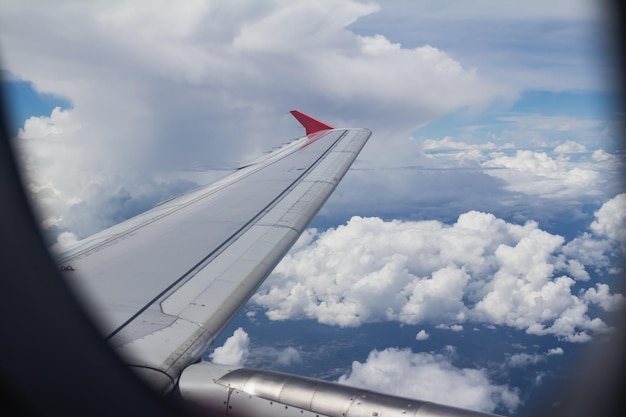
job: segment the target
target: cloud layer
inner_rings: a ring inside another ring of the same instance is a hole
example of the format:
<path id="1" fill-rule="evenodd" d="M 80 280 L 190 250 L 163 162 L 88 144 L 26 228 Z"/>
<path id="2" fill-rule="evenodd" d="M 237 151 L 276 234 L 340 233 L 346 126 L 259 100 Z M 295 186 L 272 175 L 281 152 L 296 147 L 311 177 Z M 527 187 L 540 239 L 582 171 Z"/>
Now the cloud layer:
<path id="1" fill-rule="evenodd" d="M 573 342 L 588 341 L 592 334 L 606 330 L 606 323 L 589 313 L 591 304 L 612 312 L 623 304 L 623 295 L 611 293 L 608 284 L 591 282 L 585 267 L 606 267 L 606 252 L 589 253 L 586 259 L 580 259 L 575 248 L 580 246 L 611 247 L 602 236 L 584 235 L 568 243 L 560 236 L 541 230 L 535 221 L 520 225 L 509 223 L 490 214 L 474 211 L 463 214 L 451 225 L 436 221 L 384 221 L 378 218 L 353 217 L 347 224 L 319 233 L 310 230 L 283 260 L 252 300 L 266 309 L 267 316 L 274 320 L 313 318 L 326 325 L 355 326 L 370 322 L 393 321 L 409 324 L 427 323 L 445 326 L 459 326 L 465 323 L 486 323 L 513 327 L 537 335 L 551 335 Z M 596 215 L 599 221 L 613 222 L 611 230 L 623 228 L 618 217 L 605 215 L 616 202 L 622 199 L 622 194 L 606 203 Z"/>
<path id="2" fill-rule="evenodd" d="M 506 134 L 494 138 L 484 131 L 461 132 L 458 136 L 394 139 L 386 143 L 393 151 L 381 148 L 382 142 L 375 136 L 367 145 L 337 191 L 322 210 L 321 214 L 333 213 L 346 220 L 352 216 L 409 219 L 439 219 L 451 223 L 460 215 L 470 210 L 486 212 L 521 223 L 531 219 L 546 224 L 564 223 L 567 218 L 574 224 L 590 217 L 589 207 L 599 207 L 607 200 L 623 191 L 623 159 L 618 152 L 603 150 L 602 146 L 610 144 L 595 127 L 585 132 L 586 141 L 555 139 L 555 131 L 548 129 L 535 137 L 539 143 L 533 147 L 524 135 L 524 127 L 517 125 L 510 130 L 520 129 L 516 135 Z M 570 228 L 575 232 L 581 226 L 577 225 Z"/>
<path id="3" fill-rule="evenodd" d="M 363 36 L 349 30 L 348 25 L 380 8 L 372 3 L 274 0 L 259 4 L 252 2 L 237 3 L 189 2 L 183 6 L 162 2 L 106 2 L 16 3 L 4 8 L 0 21 L 4 68 L 19 79 L 31 81 L 37 90 L 68 98 L 73 107 L 27 121 L 19 135 L 34 196 L 56 220 L 58 232 L 69 231 L 82 238 L 192 186 L 183 170 L 201 170 L 236 166 L 242 161 L 303 132 L 286 112 L 295 107 L 336 125 L 370 127 L 383 137 L 409 131 L 458 108 L 487 106 L 495 98 L 513 95 L 511 90 L 485 79 L 474 69 L 466 67 L 442 50 L 428 44 L 407 48 L 379 34 Z"/>
<path id="4" fill-rule="evenodd" d="M 516 353 L 509 356 L 506 362 L 506 366 L 513 368 L 520 368 L 546 361 L 549 356 L 557 355 L 561 355 L 565 352 L 562 348 L 558 347 L 557 348 L 553 348 L 543 353 L 535 353 L 531 354 L 525 353 Z"/>
<path id="5" fill-rule="evenodd" d="M 423 144 L 411 137 L 412 131 L 452 112 L 471 110 L 472 115 L 494 103 L 513 102 L 522 90 L 536 84 L 493 76 L 495 71 L 510 73 L 512 64 L 485 59 L 482 63 L 461 52 L 445 38 L 416 37 L 409 39 L 383 22 L 425 18 L 446 24 L 445 16 L 464 16 L 465 21 L 483 27 L 485 18 L 530 23 L 545 19 L 568 24 L 563 33 L 573 34 L 590 22 L 600 22 L 585 0 L 570 9 L 521 6 L 514 10 L 478 0 L 474 6 L 448 4 L 441 6 L 403 2 L 379 5 L 355 1 L 277 1 L 239 3 L 189 2 L 184 5 L 146 2 L 58 2 L 53 5 L 22 2 L 4 8 L 0 20 L 3 66 L 16 78 L 32 81 L 35 89 L 68 98 L 73 107 L 27 121 L 19 133 L 31 190 L 54 242 L 65 231 L 80 239 L 223 173 L 206 171 L 231 167 L 303 132 L 286 112 L 295 106 L 335 125 L 369 127 L 376 132 L 354 168 L 322 214 L 333 212 L 346 219 L 355 214 L 363 216 L 413 216 L 417 205 L 425 218 L 444 207 L 453 218 L 471 209 L 509 215 L 513 204 L 520 209 L 520 222 L 529 218 L 528 211 L 548 210 L 522 195 L 566 199 L 560 206 L 575 211 L 586 202 L 599 205 L 606 196 L 616 194 L 613 175 L 620 163 L 611 153 L 595 148 L 602 139 L 603 120 L 534 114 L 510 114 L 499 119 L 509 127 L 501 135 L 483 134 L 469 138 L 427 138 Z M 548 28 L 542 26 L 521 56 L 537 52 L 546 39 L 556 39 Z M 535 65 L 544 81 L 561 82 L 568 71 Z M 503 31 L 502 44 L 489 44 L 489 50 L 505 49 L 519 41 L 520 33 Z M 458 30 L 485 35 L 472 25 Z M 581 160 L 581 149 L 596 157 Z M 570 80 L 567 88 L 580 88 L 581 83 Z M 566 51 L 578 61 L 580 51 Z M 563 65 L 580 68 L 567 58 Z M 548 146 L 552 151 L 533 149 Z"/>

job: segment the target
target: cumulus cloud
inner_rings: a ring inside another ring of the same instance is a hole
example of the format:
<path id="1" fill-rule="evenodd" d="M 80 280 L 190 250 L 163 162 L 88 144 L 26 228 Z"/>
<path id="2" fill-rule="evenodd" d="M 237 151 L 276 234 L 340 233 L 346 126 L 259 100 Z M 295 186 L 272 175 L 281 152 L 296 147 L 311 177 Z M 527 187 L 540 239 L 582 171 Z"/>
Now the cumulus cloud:
<path id="1" fill-rule="evenodd" d="M 564 351 L 560 346 L 555 348 L 552 348 L 542 353 L 516 353 L 508 355 L 502 365 L 507 373 L 516 368 L 520 369 L 526 368 L 540 364 L 542 364 L 548 360 L 550 356 L 563 355 Z M 546 365 L 541 365 L 541 367 L 534 367 L 533 372 L 536 372 L 534 379 L 533 384 L 537 386 L 543 384 L 543 379 L 547 373 L 538 369 L 544 369 Z M 525 375 L 528 375 L 529 371 L 524 369 Z"/>
<path id="2" fill-rule="evenodd" d="M 237 366 L 243 366 L 249 354 L 250 348 L 250 341 L 247 333 L 241 328 L 239 328 L 234 331 L 233 335 L 226 340 L 223 346 L 215 348 L 213 352 L 209 356 L 213 362 L 221 364 Z"/>
<path id="3" fill-rule="evenodd" d="M 483 163 L 483 167 L 488 168 L 485 172 L 490 175 L 503 179 L 507 184 L 505 188 L 516 192 L 548 198 L 560 198 L 578 196 L 591 193 L 591 195 L 598 194 L 597 189 L 601 177 L 598 171 L 570 161 L 554 159 L 546 153 L 527 150 L 519 150 L 512 156 L 501 154 L 493 154 L 491 159 Z"/>
<path id="4" fill-rule="evenodd" d="M 508 366 L 513 367 L 525 367 L 529 365 L 533 365 L 545 360 L 545 355 L 537 354 L 517 353 L 510 356 L 507 361 Z"/>
<path id="5" fill-rule="evenodd" d="M 605 311 L 609 312 L 618 310 L 623 307 L 626 300 L 625 297 L 620 294 L 611 294 L 609 286 L 606 284 L 598 283 L 595 288 L 592 287 L 581 293 L 582 298 L 590 303 L 593 303 L 598 305 Z"/>
<path id="6" fill-rule="evenodd" d="M 603 24 L 603 4 L 586 0 L 574 1 L 556 1 L 547 6 L 535 0 L 513 5 L 490 0 L 472 0 L 461 2 L 411 2 L 407 1 L 381 2 L 384 6 L 379 13 L 368 16 L 363 23 L 357 21 L 354 25 L 364 27 L 366 22 L 378 29 L 398 33 L 397 38 L 403 39 L 402 35 L 409 30 L 416 38 L 435 45 L 452 45 L 451 50 L 464 62 L 479 66 L 482 72 L 513 85 L 521 85 L 531 90 L 571 91 L 606 86 L 606 80 L 601 77 L 607 73 L 600 63 L 588 58 L 585 51 L 589 50 L 598 51 L 604 43 L 599 29 Z M 534 35 L 520 37 L 521 33 Z"/>
<path id="7" fill-rule="evenodd" d="M 602 149 L 597 149 L 599 150 L 594 151 L 592 155 L 592 159 L 596 161 L 606 161 L 616 157 L 613 155 L 607 152 Z"/>
<path id="8" fill-rule="evenodd" d="M 463 141 L 446 135 L 443 139 L 424 139 L 421 143 L 421 149 L 429 160 L 429 162 L 434 162 L 435 164 L 449 168 L 457 167 L 466 168 L 470 167 L 474 168 L 478 168 L 482 162 L 488 159 L 488 153 L 503 149 L 509 149 L 514 147 L 513 143 L 508 143 L 501 145 L 497 145 L 490 141 L 478 143 L 467 143 Z"/>
<path id="9" fill-rule="evenodd" d="M 624 296 L 612 293 L 608 285 L 596 283 L 595 289 L 583 272 L 587 260 L 597 267 L 596 259 L 578 257 L 563 237 L 541 230 L 535 221 L 521 225 L 509 223 L 490 214 L 473 211 L 462 215 L 451 225 L 436 221 L 384 221 L 378 218 L 353 217 L 347 224 L 319 233 L 314 241 L 307 235 L 307 244 L 301 244 L 287 255 L 252 300 L 266 309 L 267 316 L 273 320 L 312 318 L 329 325 L 354 326 L 370 322 L 395 321 L 408 324 L 430 323 L 440 327 L 460 331 L 465 323 L 481 323 L 508 326 L 538 335 L 553 335 L 564 340 L 579 342 L 588 341 L 594 333 L 604 331 L 607 327 L 601 318 L 591 316 L 588 305 L 596 304 L 608 310 L 617 308 Z M 589 282 L 590 287 L 578 294 L 577 283 Z M 578 281 L 566 274 L 573 271 Z"/>
<path id="10" fill-rule="evenodd" d="M 626 193 L 621 193 L 604 204 L 595 214 L 595 219 L 590 228 L 597 235 L 605 237 L 622 243 L 622 245 L 626 245 Z"/>
<path id="11" fill-rule="evenodd" d="M 555 147 L 554 152 L 558 154 L 579 153 L 586 152 L 585 146 L 579 143 L 572 141 L 568 141 Z"/>
<path id="12" fill-rule="evenodd" d="M 559 347 L 555 348 L 552 348 L 543 353 L 535 353 L 531 354 L 525 353 L 516 353 L 509 356 L 506 361 L 506 365 L 513 368 L 520 368 L 538 364 L 539 363 L 546 361 L 549 356 L 560 355 L 564 353 L 563 349 Z"/>
<path id="13" fill-rule="evenodd" d="M 458 368 L 453 365 L 455 351 L 453 347 L 447 346 L 442 353 L 414 353 L 408 349 L 398 349 L 390 348 L 379 351 L 375 350 L 371 352 L 365 362 L 353 362 L 351 371 L 338 379 L 339 383 L 385 392 L 390 394 L 434 402 L 491 413 L 498 407 L 513 412 L 521 402 L 517 391 L 505 385 L 498 385 L 491 382 L 485 369 Z"/>
<path id="14" fill-rule="evenodd" d="M 420 330 L 416 335 L 416 340 L 423 341 L 421 340 L 426 340 L 429 338 L 429 334 L 424 330 Z"/>
<path id="15" fill-rule="evenodd" d="M 50 248 L 51 251 L 55 253 L 59 253 L 73 246 L 79 242 L 79 241 L 76 235 L 70 232 L 61 232 L 57 238 L 57 242 L 53 244 Z"/>
<path id="16" fill-rule="evenodd" d="M 252 348 L 249 356 L 257 362 L 267 363 L 270 367 L 283 367 L 302 362 L 302 356 L 299 350 L 292 346 L 288 346 L 284 348 L 279 348 L 264 346 L 261 346 Z"/>
<path id="17" fill-rule="evenodd" d="M 288 346 L 283 348 L 278 348 L 271 346 L 252 346 L 248 333 L 241 327 L 233 331 L 233 335 L 226 339 L 223 345 L 215 348 L 209 355 L 210 360 L 215 363 L 240 366 L 258 366 L 259 363 L 266 367 L 274 368 L 285 367 L 302 362 L 302 356 L 299 350 L 292 346 Z"/>
<path id="18" fill-rule="evenodd" d="M 555 355 L 561 355 L 565 352 L 564 351 L 561 347 L 556 347 L 558 348 L 553 348 L 548 350 L 546 353 L 548 356 Z"/>
<path id="19" fill-rule="evenodd" d="M 437 330 L 438 329 L 451 330 L 451 331 L 458 332 L 462 331 L 464 329 L 462 325 L 456 324 L 452 324 L 450 325 L 441 323 L 443 324 L 441 324 L 436 325 Z"/>
<path id="20" fill-rule="evenodd" d="M 587 232 L 569 242 L 562 250 L 567 256 L 578 259 L 581 263 L 593 267 L 597 270 L 608 268 L 610 273 L 614 274 L 622 272 L 621 265 L 614 265 L 614 259 L 618 259 L 626 254 L 626 217 L 624 213 L 624 207 L 626 207 L 626 194 L 620 194 L 605 202 L 594 214 L 594 219 L 589 228 L 592 233 Z M 606 291 L 598 287 L 598 291 Z"/>
<path id="21" fill-rule="evenodd" d="M 196 183 L 181 178 L 155 177 L 139 170 L 133 172 L 132 166 L 137 164 L 134 145 L 122 146 L 115 155 L 109 147 L 115 147 L 115 140 L 108 142 L 89 141 L 90 133 L 79 122 L 75 110 L 55 108 L 49 117 L 30 117 L 18 133 L 17 144 L 22 165 L 26 174 L 26 186 L 37 205 L 43 229 L 56 236 L 56 247 L 65 247 L 68 240 L 61 235 L 69 232 L 77 238 L 82 238 L 148 209 L 156 204 L 191 188 Z M 130 170 L 132 174 L 124 175 Z M 86 146 L 91 149 L 87 153 Z"/>
<path id="22" fill-rule="evenodd" d="M 287 347 L 278 351 L 276 358 L 276 362 L 281 365 L 289 365 L 293 363 L 298 363 L 302 361 L 301 355 L 298 350 L 293 347 Z"/>

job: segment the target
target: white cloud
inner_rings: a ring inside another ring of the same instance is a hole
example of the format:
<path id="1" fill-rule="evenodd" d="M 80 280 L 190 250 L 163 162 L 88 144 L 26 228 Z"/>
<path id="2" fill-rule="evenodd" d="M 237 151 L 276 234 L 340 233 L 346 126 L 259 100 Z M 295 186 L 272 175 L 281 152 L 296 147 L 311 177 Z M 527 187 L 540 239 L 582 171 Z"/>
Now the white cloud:
<path id="1" fill-rule="evenodd" d="M 520 403 L 518 392 L 505 385 L 496 385 L 491 382 L 485 369 L 458 368 L 453 365 L 452 361 L 455 354 L 451 346 L 443 353 L 414 353 L 407 349 L 402 350 L 391 348 L 380 351 L 371 351 L 365 363 L 353 362 L 351 372 L 340 377 L 338 382 L 349 385 L 386 392 L 390 394 L 434 402 L 486 412 L 492 412 L 499 406 L 512 413 Z"/>
<path id="2" fill-rule="evenodd" d="M 492 150 L 498 147 L 494 143 L 490 142 L 485 143 L 481 144 L 468 144 L 462 141 L 457 140 L 454 138 L 447 136 L 442 139 L 438 140 L 432 139 L 428 139 L 424 140 L 422 146 L 424 150 L 471 150 L 475 149 L 484 150 Z"/>
<path id="3" fill-rule="evenodd" d="M 450 325 L 441 323 L 441 324 L 436 325 L 436 328 L 439 329 L 449 330 L 453 331 L 458 332 L 462 331 L 464 329 L 462 325 L 456 324 L 452 324 Z"/>
<path id="4" fill-rule="evenodd" d="M 618 294 L 611 294 L 609 286 L 598 285 L 577 296 L 576 281 L 564 273 L 571 272 L 582 282 L 589 277 L 583 273 L 587 260 L 595 267 L 609 267 L 609 263 L 599 266 L 595 257 L 583 258 L 563 238 L 541 230 L 534 221 L 519 226 L 482 212 L 469 212 L 460 216 L 455 224 L 449 225 L 436 221 L 384 221 L 380 219 L 354 217 L 346 224 L 319 234 L 316 239 L 291 251 L 251 300 L 266 309 L 267 316 L 273 320 L 312 318 L 322 323 L 341 326 L 355 326 L 370 322 L 393 321 L 410 324 L 429 323 L 459 331 L 463 329 L 463 323 L 482 323 L 508 326 L 538 335 L 553 335 L 572 342 L 588 341 L 594 333 L 606 330 L 606 324 L 598 317 L 590 316 L 589 303 L 597 304 L 607 309 L 614 309 L 623 297 Z M 611 249 L 609 245 L 600 245 L 601 252 Z"/>
<path id="5" fill-rule="evenodd" d="M 266 363 L 269 367 L 286 366 L 302 362 L 302 356 L 299 350 L 292 346 L 288 346 L 283 348 L 276 348 L 272 346 L 252 346 L 248 335 L 243 328 L 240 327 L 234 331 L 232 336 L 226 339 L 223 346 L 214 348 L 213 352 L 209 356 L 212 362 L 230 365 L 245 366 L 243 365 L 253 366 L 250 362 L 259 363 Z"/>
<path id="6" fill-rule="evenodd" d="M 505 188 L 516 192 L 548 198 L 565 198 L 586 195 L 594 196 L 599 194 L 599 185 L 604 181 L 597 169 L 581 164 L 562 159 L 554 159 L 544 152 L 536 152 L 528 150 L 518 150 L 514 156 L 510 156 L 499 153 L 491 154 L 492 158 L 481 165 L 485 168 L 489 168 L 484 173 L 504 180 L 507 184 Z"/>
<path id="7" fill-rule="evenodd" d="M 426 340 L 429 338 L 429 334 L 424 330 L 420 330 L 416 335 L 416 340 L 423 341 L 421 340 Z"/>
<path id="8" fill-rule="evenodd" d="M 598 51 L 608 43 L 602 36 L 606 33 L 603 29 L 607 27 L 604 3 L 590 0 L 552 2 L 548 5 L 536 1 L 507 3 L 490 0 L 473 0 L 460 2 L 424 2 L 404 1 L 382 2 L 381 11 L 355 23 L 357 29 L 376 30 L 398 40 L 426 42 L 433 45 L 446 45 L 461 61 L 480 68 L 481 72 L 494 79 L 502 80 L 510 85 L 522 86 L 528 90 L 571 91 L 602 87 L 607 88 L 607 65 L 598 56 Z"/>
<path id="9" fill-rule="evenodd" d="M 250 352 L 249 357 L 254 358 L 255 362 L 267 363 L 269 367 L 284 366 L 288 366 L 293 364 L 302 362 L 302 356 L 299 350 L 291 346 L 286 347 L 281 349 L 267 346 L 263 346 L 259 347 L 253 347 Z M 259 366 L 255 364 L 254 366 Z"/>
<path id="10" fill-rule="evenodd" d="M 422 13 L 429 18 L 468 18 L 472 19 L 481 18 L 512 20 L 536 18 L 547 19 L 554 18 L 563 19 L 584 20 L 598 18 L 598 9 L 594 1 L 586 0 L 556 0 L 547 4 L 539 0 L 530 0 L 513 7 L 496 0 L 470 0 L 462 2 L 424 2 L 420 8 Z M 395 7 L 402 10 L 413 2 L 395 2 Z"/>
<path id="11" fill-rule="evenodd" d="M 234 331 L 233 335 L 226 340 L 223 346 L 215 348 L 213 352 L 209 356 L 213 362 L 221 364 L 237 366 L 243 366 L 248 357 L 250 349 L 250 343 L 248 335 L 242 328 L 239 328 Z"/>
<path id="12" fill-rule="evenodd" d="M 590 288 L 582 293 L 582 298 L 591 303 L 597 304 L 605 311 L 616 311 L 623 307 L 626 301 L 626 298 L 620 294 L 610 294 L 610 287 L 606 284 L 598 283 L 595 288 Z"/>
<path id="13" fill-rule="evenodd" d="M 608 201 L 595 213 L 596 220 L 591 225 L 591 230 L 597 235 L 605 237 L 615 241 L 621 242 L 622 245 L 626 245 L 626 193 L 622 193 Z"/>
<path id="14" fill-rule="evenodd" d="M 532 150 L 525 141 L 517 139 L 513 142 L 497 140 L 483 144 L 484 136 L 473 134 L 462 140 L 453 137 L 383 141 L 375 134 L 326 206 L 322 210 L 321 215 L 339 214 L 346 219 L 353 215 L 403 218 L 412 217 L 444 219 L 448 221 L 471 209 L 493 213 L 501 217 L 514 219 L 520 223 L 532 218 L 540 222 L 553 224 L 567 218 L 575 221 L 589 215 L 581 210 L 582 206 L 599 205 L 621 191 L 621 176 L 623 165 L 619 156 L 604 151 L 604 158 L 591 151 L 582 153 L 557 154 L 552 150 Z"/>
<path id="15" fill-rule="evenodd" d="M 568 141 L 555 147 L 554 152 L 558 154 L 581 153 L 585 152 L 587 151 L 584 145 L 578 143 L 573 141 Z"/>
<path id="16" fill-rule="evenodd" d="M 508 366 L 515 368 L 518 367 L 524 367 L 536 364 L 545 360 L 546 359 L 545 355 L 537 354 L 518 353 L 510 356 L 507 361 Z"/>
<path id="17" fill-rule="evenodd" d="M 52 245 L 50 249 L 54 252 L 59 253 L 73 246 L 79 242 L 79 241 L 76 235 L 70 232 L 61 232 L 58 236 L 56 243 Z"/>
<path id="18" fill-rule="evenodd" d="M 73 119 L 73 115 L 71 111 L 57 107 L 52 110 L 50 117 L 30 117 L 19 130 L 18 136 L 24 140 L 35 139 L 52 138 L 64 135 L 69 135 L 80 129 L 80 125 L 77 125 Z"/>
<path id="19" fill-rule="evenodd" d="M 590 224 L 590 229 L 593 233 L 584 233 L 567 244 L 563 249 L 565 255 L 577 259 L 579 263 L 595 267 L 596 269 L 609 268 L 609 273 L 614 274 L 622 272 L 621 267 L 611 265 L 611 259 L 623 256 L 626 251 L 626 216 L 623 211 L 626 206 L 626 194 L 620 194 L 605 202 L 594 214 L 595 220 Z"/>
<path id="20" fill-rule="evenodd" d="M 302 361 L 301 355 L 300 355 L 299 351 L 292 347 L 286 347 L 278 352 L 276 360 L 277 363 L 283 365 L 289 365 L 293 363 L 298 363 Z"/>
<path id="21" fill-rule="evenodd" d="M 427 158 L 439 165 L 450 167 L 454 166 L 478 168 L 481 162 L 483 162 L 489 158 L 487 152 L 504 149 L 510 149 L 514 147 L 513 143 L 508 143 L 501 145 L 497 145 L 490 141 L 483 143 L 468 143 L 446 135 L 443 139 L 424 139 L 420 145 Z"/>
<path id="22" fill-rule="evenodd" d="M 60 233 L 71 233 L 79 238 L 83 238 L 99 230 L 120 222 L 129 216 L 146 210 L 159 202 L 190 188 L 194 183 L 178 178 L 171 180 L 166 177 L 156 178 L 135 168 L 136 148 L 132 144 L 116 148 L 115 140 L 101 142 L 89 140 L 92 134 L 77 121 L 77 111 L 73 109 L 65 110 L 55 108 L 49 117 L 30 117 L 19 131 L 17 142 L 20 159 L 25 170 L 27 188 L 37 204 L 42 226 L 52 235 L 52 240 L 61 243 Z"/>
<path id="23" fill-rule="evenodd" d="M 567 265 L 563 265 L 563 269 L 573 278 L 576 280 L 584 281 L 588 281 L 591 279 L 589 274 L 586 270 L 584 264 L 579 261 L 575 259 L 569 259 L 565 261 Z"/>
<path id="24" fill-rule="evenodd" d="M 564 353 L 563 349 L 559 347 L 555 348 L 552 348 L 543 353 L 535 353 L 531 354 L 525 353 L 519 353 L 513 354 L 508 357 L 506 361 L 506 365 L 513 368 L 520 368 L 538 364 L 539 363 L 546 361 L 549 356 L 560 355 Z"/>
<path id="25" fill-rule="evenodd" d="M 522 115 L 505 116 L 498 118 L 504 122 L 514 123 L 523 132 L 544 131 L 548 131 L 553 133 L 558 132 L 569 132 L 586 131 L 604 124 L 602 120 L 576 117 L 564 115 L 549 116 L 538 114 L 520 114 Z M 567 141 L 566 144 L 560 145 L 565 152 L 568 149 L 579 149 L 580 145 L 573 141 Z"/>
<path id="26" fill-rule="evenodd" d="M 216 4 L 197 1 L 180 6 L 166 2 L 129 4 L 120 1 L 34 3 L 20 2 L 4 9 L 0 21 L 4 67 L 18 78 L 32 81 L 37 90 L 69 98 L 74 108 L 27 121 L 19 137 L 40 143 L 27 168 L 39 185 L 57 193 L 54 202 L 42 201 L 46 211 L 63 219 L 58 231 L 70 231 L 82 237 L 150 207 L 161 199 L 191 187 L 190 181 L 162 180 L 164 174 L 179 170 L 215 168 L 267 150 L 283 139 L 297 136 L 302 132 L 286 112 L 295 106 L 337 125 L 367 126 L 377 131 L 378 137 L 392 137 L 391 132 L 406 133 L 455 109 L 485 106 L 494 99 L 512 96 L 512 89 L 489 81 L 476 70 L 468 68 L 441 49 L 427 44 L 408 48 L 381 35 L 356 35 L 346 26 L 380 8 L 372 3 L 274 0 L 260 4 L 253 2 Z M 373 142 L 372 152 L 382 149 L 390 161 L 404 151 Z M 81 203 L 68 203 L 72 197 Z"/>
<path id="27" fill-rule="evenodd" d="M 410 131 L 452 111 L 468 108 L 479 109 L 499 98 L 514 99 L 515 91 L 506 83 L 491 83 L 483 66 L 467 65 L 451 44 L 400 42 L 386 31 L 354 33 L 351 28 L 389 12 L 419 10 L 409 16 L 453 15 L 466 6 L 401 3 L 376 5 L 354 2 L 273 0 L 269 2 L 216 5 L 209 2 L 190 2 L 182 6 L 163 3 L 89 2 L 57 2 L 53 5 L 20 3 L 5 9 L 0 17 L 4 67 L 18 78 L 33 81 L 37 89 L 69 98 L 74 108 L 26 123 L 22 136 L 32 138 L 30 171 L 41 192 L 35 196 L 44 209 L 43 216 L 63 219 L 50 233 L 72 232 L 81 238 L 192 187 L 198 179 L 180 175 L 180 169 L 205 169 L 228 166 L 268 149 L 279 141 L 302 133 L 286 111 L 296 106 L 334 124 L 371 127 L 376 133 L 361 156 L 363 172 L 350 172 L 342 195 L 335 195 L 321 214 L 342 206 L 343 213 L 378 215 L 363 210 L 399 211 L 418 204 L 426 209 L 450 202 L 449 190 L 456 190 L 452 210 L 456 215 L 470 208 L 490 211 L 490 206 L 510 207 L 511 201 L 491 198 L 496 191 L 501 198 L 503 179 L 508 191 L 553 198 L 595 198 L 609 188 L 599 165 L 611 154 L 595 153 L 596 166 L 549 158 L 536 164 L 543 172 L 524 171 L 519 164 L 533 161 L 505 161 L 484 152 L 509 148 L 513 141 L 499 139 L 483 145 L 450 137 L 425 143 L 435 150 L 454 150 L 450 155 L 424 156 L 415 140 L 408 139 Z M 597 128 L 602 121 L 573 117 L 516 114 L 505 120 L 518 132 L 574 133 Z M 555 17 L 555 12 L 540 8 L 532 13 L 524 6 L 503 10 L 498 5 L 463 15 L 468 19 L 490 17 L 492 9 L 530 19 Z M 426 171 L 422 169 L 459 168 L 463 170 Z M 574 11 L 567 19 L 583 15 Z M 371 170 L 382 165 L 389 170 Z"/>
<path id="28" fill-rule="evenodd" d="M 561 347 L 556 347 L 558 348 L 553 348 L 549 349 L 546 353 L 548 356 L 557 355 L 561 355 L 565 352 L 564 351 Z"/>
<path id="29" fill-rule="evenodd" d="M 610 267 L 610 261 L 609 256 L 613 249 L 613 245 L 607 240 L 598 240 L 588 233 L 583 233 L 582 235 L 574 239 L 565 245 L 562 252 L 567 256 L 576 259 L 581 263 L 588 266 L 592 266 L 599 270 Z"/>
<path id="30" fill-rule="evenodd" d="M 607 152 L 602 149 L 597 149 L 599 150 L 594 151 L 592 155 L 592 159 L 596 161 L 606 161 L 610 159 L 615 158 L 615 156 Z"/>

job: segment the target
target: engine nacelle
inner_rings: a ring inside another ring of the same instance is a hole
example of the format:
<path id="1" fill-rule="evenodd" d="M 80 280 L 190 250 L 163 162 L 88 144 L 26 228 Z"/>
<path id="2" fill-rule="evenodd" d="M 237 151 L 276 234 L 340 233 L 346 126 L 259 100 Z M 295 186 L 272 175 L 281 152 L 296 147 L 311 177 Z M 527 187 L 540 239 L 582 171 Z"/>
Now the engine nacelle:
<path id="1" fill-rule="evenodd" d="M 266 417 L 284 416 L 321 417 L 386 417 L 390 416 L 407 417 L 484 417 L 493 415 L 434 403 L 398 397 L 320 380 L 271 371 L 205 363 L 198 363 L 185 368 L 179 380 L 179 392 L 183 399 L 209 416 Z"/>

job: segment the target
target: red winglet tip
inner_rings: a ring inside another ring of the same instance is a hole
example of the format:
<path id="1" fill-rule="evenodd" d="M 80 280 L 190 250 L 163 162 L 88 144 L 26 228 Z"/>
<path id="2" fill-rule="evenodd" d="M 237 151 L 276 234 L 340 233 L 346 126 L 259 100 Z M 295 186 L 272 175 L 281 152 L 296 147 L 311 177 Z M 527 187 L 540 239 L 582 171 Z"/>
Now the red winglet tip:
<path id="1" fill-rule="evenodd" d="M 307 135 L 318 132 L 324 130 L 334 129 L 334 127 L 318 120 L 301 112 L 293 109 L 290 113 L 300 122 L 305 129 Z"/>

